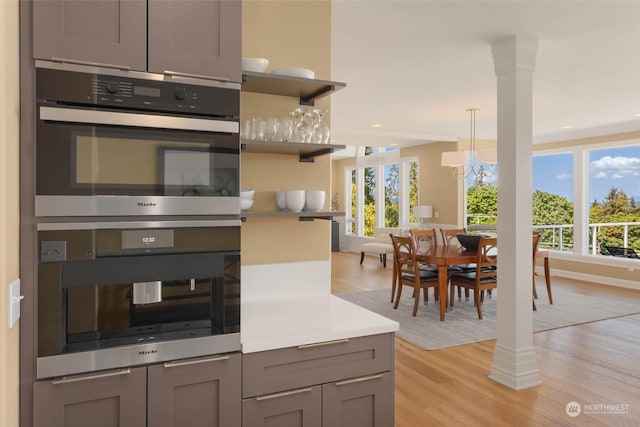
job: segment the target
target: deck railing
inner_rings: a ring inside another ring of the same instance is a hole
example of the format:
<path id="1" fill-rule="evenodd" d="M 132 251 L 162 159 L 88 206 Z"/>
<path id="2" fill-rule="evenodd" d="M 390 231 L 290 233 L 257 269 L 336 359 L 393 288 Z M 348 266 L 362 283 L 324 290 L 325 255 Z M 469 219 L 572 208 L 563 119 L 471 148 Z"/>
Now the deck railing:
<path id="1" fill-rule="evenodd" d="M 640 250 L 640 243 L 630 243 L 629 234 L 630 229 L 636 229 L 640 235 L 640 222 L 609 222 L 605 223 L 593 223 L 589 224 L 589 253 L 596 255 L 600 253 L 602 242 L 616 246 L 630 247 L 636 250 Z M 532 226 L 533 230 L 542 231 L 542 235 L 539 245 L 543 248 L 564 251 L 573 251 L 573 224 L 561 224 L 559 225 L 536 225 Z M 469 224 L 478 224 L 494 218 L 488 215 L 474 216 Z"/>

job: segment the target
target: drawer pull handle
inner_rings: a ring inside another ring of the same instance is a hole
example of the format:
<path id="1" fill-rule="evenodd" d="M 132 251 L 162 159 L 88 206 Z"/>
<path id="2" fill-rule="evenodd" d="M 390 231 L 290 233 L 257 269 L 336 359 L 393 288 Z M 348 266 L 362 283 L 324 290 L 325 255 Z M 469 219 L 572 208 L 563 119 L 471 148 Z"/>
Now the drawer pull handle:
<path id="1" fill-rule="evenodd" d="M 221 81 L 225 82 L 230 80 L 229 78 L 223 77 L 194 74 L 174 71 L 166 70 L 165 69 L 164 74 L 174 78 L 193 78 L 211 80 L 217 81 Z"/>
<path id="2" fill-rule="evenodd" d="M 179 361 L 165 362 L 163 367 L 168 368 L 182 366 L 192 365 L 211 362 L 227 360 L 229 359 L 229 356 L 222 356 L 218 357 L 203 359 L 183 361 Z"/>
<path id="3" fill-rule="evenodd" d="M 114 376 L 127 375 L 131 373 L 130 367 L 126 369 L 122 369 L 118 371 L 92 375 L 77 377 L 63 377 L 62 379 L 53 381 L 52 384 L 55 385 L 70 383 L 90 380 L 110 377 Z"/>
<path id="4" fill-rule="evenodd" d="M 331 341 L 316 343 L 301 345 L 298 346 L 298 349 L 303 349 L 319 347 L 337 344 L 345 343 L 350 342 L 348 338 L 344 339 L 343 339 Z"/>
<path id="5" fill-rule="evenodd" d="M 375 374 L 377 375 L 372 375 L 370 376 L 353 379 L 336 382 L 335 385 L 338 386 L 346 385 L 361 382 L 377 379 L 383 378 L 383 374 Z"/>
<path id="6" fill-rule="evenodd" d="M 312 388 L 304 388 L 306 389 L 302 389 L 278 393 L 264 396 L 256 397 L 256 401 L 261 401 L 266 400 L 283 397 L 293 395 L 305 393 L 312 391 Z"/>

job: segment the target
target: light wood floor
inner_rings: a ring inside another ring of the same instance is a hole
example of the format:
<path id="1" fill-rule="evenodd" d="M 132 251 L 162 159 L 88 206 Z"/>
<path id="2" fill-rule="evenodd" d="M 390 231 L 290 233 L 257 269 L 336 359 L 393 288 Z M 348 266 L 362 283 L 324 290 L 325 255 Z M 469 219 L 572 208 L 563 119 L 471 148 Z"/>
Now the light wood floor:
<path id="1" fill-rule="evenodd" d="M 489 379 L 495 340 L 432 351 L 425 350 L 396 337 L 395 388 L 395 427 L 415 427 L 444 425 L 461 426 L 640 426 L 640 314 L 612 319 L 535 333 L 533 338 L 542 384 L 526 390 L 514 391 Z M 332 293 L 356 292 L 391 287 L 391 268 L 384 269 L 375 257 L 366 257 L 363 266 L 359 265 L 359 253 L 334 252 L 332 256 Z M 552 290 L 562 288 L 585 294 L 596 295 L 615 300 L 637 301 L 640 310 L 640 291 L 604 286 L 557 277 L 552 277 Z M 585 413 L 585 404 L 605 405 L 610 404 L 629 405 L 619 407 L 623 414 L 595 413 L 598 408 L 592 406 L 590 415 Z M 582 405 L 582 413 L 576 417 L 569 417 L 565 410 L 567 403 L 575 401 Z M 538 295 L 544 300 L 547 296 L 542 277 L 538 277 Z"/>

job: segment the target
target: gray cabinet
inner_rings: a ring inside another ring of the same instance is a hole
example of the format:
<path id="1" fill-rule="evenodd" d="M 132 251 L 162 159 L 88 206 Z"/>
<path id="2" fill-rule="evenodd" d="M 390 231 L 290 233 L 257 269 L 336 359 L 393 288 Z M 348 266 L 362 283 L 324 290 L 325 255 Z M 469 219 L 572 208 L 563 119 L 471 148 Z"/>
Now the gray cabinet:
<path id="1" fill-rule="evenodd" d="M 282 425 L 331 427 L 341 425 L 388 427 L 393 426 L 394 416 L 393 387 L 393 368 L 394 334 L 389 333 L 247 354 L 243 355 L 242 391 L 243 399 L 243 427 L 264 427 L 273 420 L 282 417 Z M 321 408 L 316 416 L 314 408 Z"/>
<path id="2" fill-rule="evenodd" d="M 88 426 L 103 427 L 137 427 L 146 425 L 146 368 L 137 368 L 117 370 L 74 376 L 58 380 L 36 382 L 33 388 L 34 404 L 33 427 L 84 427 Z"/>
<path id="3" fill-rule="evenodd" d="M 38 59 L 57 60 L 104 65 L 119 68 L 173 74 L 183 74 L 241 82 L 241 0 L 184 1 L 168 0 L 133 1 L 129 0 L 106 0 L 95 2 L 72 0 L 33 1 L 33 13 L 34 57 Z"/>
<path id="4" fill-rule="evenodd" d="M 146 425 L 156 427 L 175 427 L 187 425 L 191 427 L 241 427 L 241 357 L 239 353 L 181 360 L 150 366 L 98 372 L 45 381 L 37 381 L 34 385 L 34 427 L 138 427 Z"/>
<path id="5" fill-rule="evenodd" d="M 242 31 L 241 0 L 192 0 L 182 1 L 148 0 L 149 5 L 148 52 L 148 71 L 160 73 L 176 72 L 238 82 L 242 82 L 241 69 L 241 43 Z"/>
<path id="6" fill-rule="evenodd" d="M 241 426 L 241 388 L 240 384 L 241 366 L 241 358 L 240 354 L 193 359 L 149 366 L 148 371 L 148 425 L 155 427 L 226 427 Z"/>
<path id="7" fill-rule="evenodd" d="M 115 0 L 94 1 L 60 0 L 37 1 L 33 1 L 33 50 L 35 59 L 66 60 L 105 64 L 118 67 L 139 70 L 146 70 L 147 16 L 147 6 L 145 1 Z"/>
<path id="8" fill-rule="evenodd" d="M 306 388 L 293 390 L 244 400 L 242 404 L 243 427 L 265 427 L 269 426 L 288 427 L 321 427 L 322 405 L 322 390 L 320 385 Z"/>

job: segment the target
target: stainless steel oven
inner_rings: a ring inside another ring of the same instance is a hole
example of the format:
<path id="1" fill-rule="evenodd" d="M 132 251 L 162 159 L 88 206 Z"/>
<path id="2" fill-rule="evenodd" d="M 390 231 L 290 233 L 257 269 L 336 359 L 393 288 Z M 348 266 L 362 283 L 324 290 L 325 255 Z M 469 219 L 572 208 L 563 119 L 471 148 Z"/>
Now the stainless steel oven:
<path id="1" fill-rule="evenodd" d="M 44 378 L 240 350 L 240 220 L 192 221 L 96 223 L 42 223 L 38 225 L 39 252 L 37 302 L 37 378 Z"/>
<path id="2" fill-rule="evenodd" d="M 239 215 L 239 84 L 138 72 L 116 70 L 42 61 L 37 61 L 36 78 L 37 115 L 36 128 L 36 216 L 126 216 L 149 215 Z"/>

